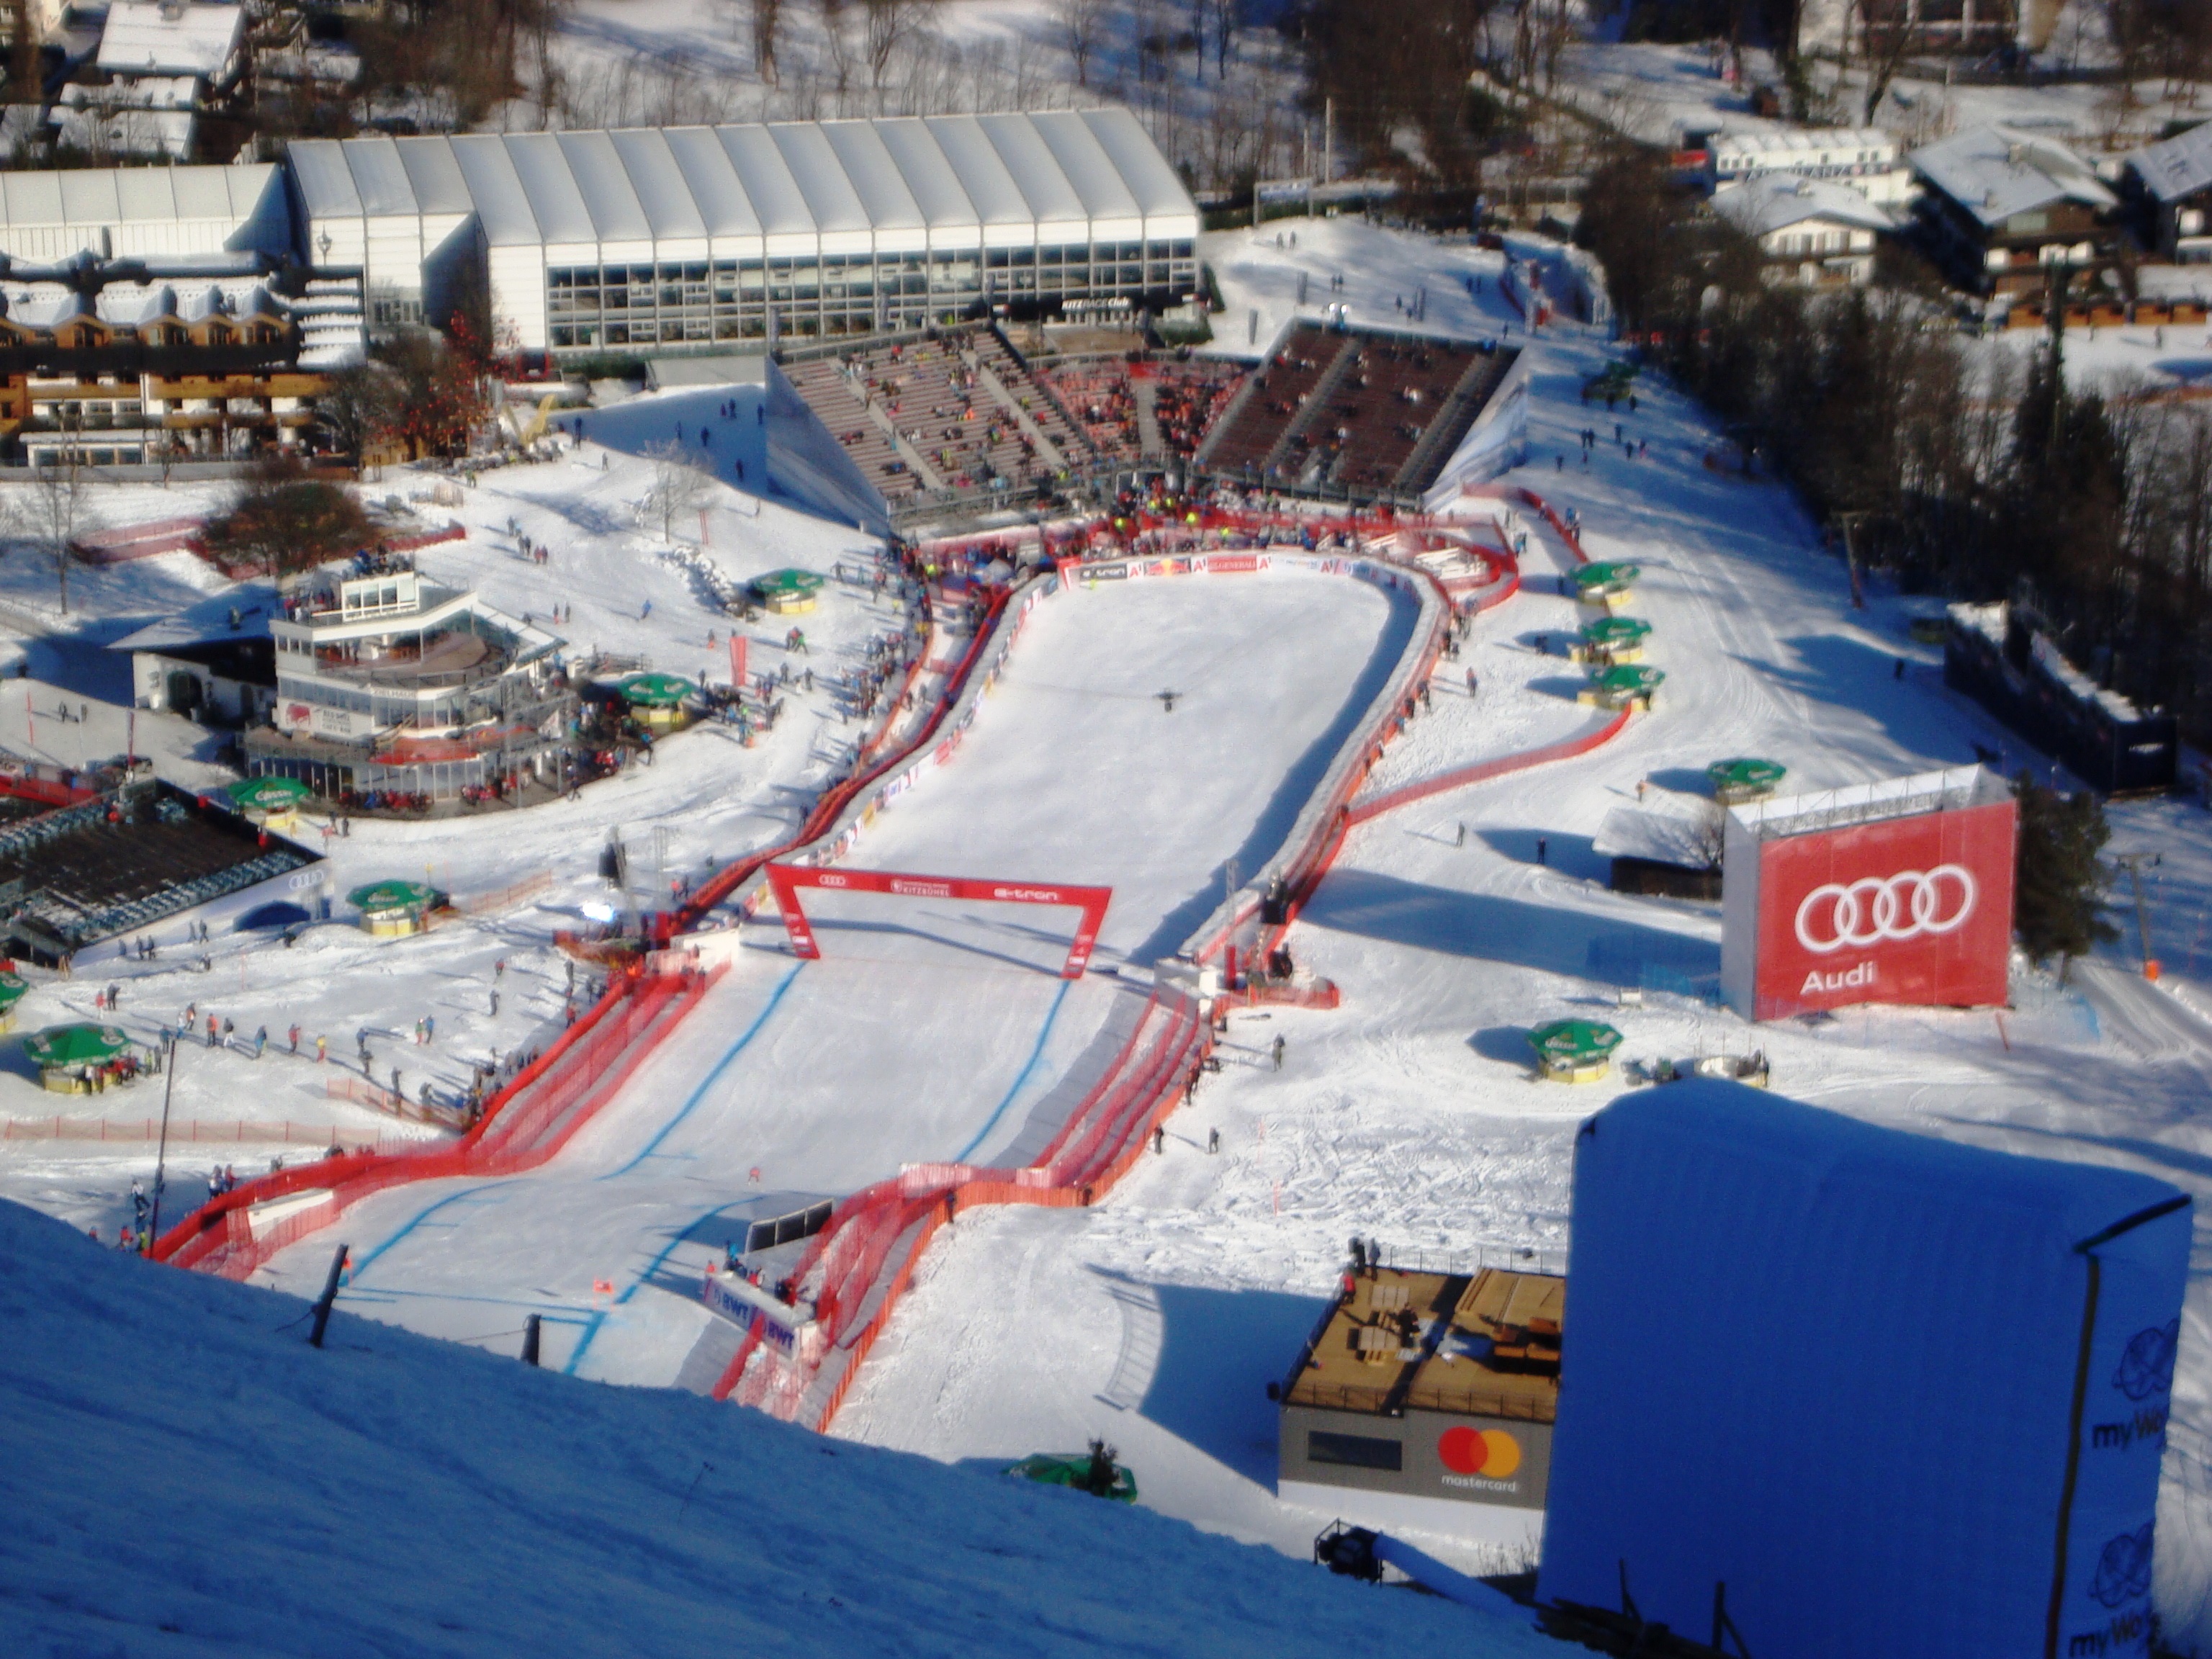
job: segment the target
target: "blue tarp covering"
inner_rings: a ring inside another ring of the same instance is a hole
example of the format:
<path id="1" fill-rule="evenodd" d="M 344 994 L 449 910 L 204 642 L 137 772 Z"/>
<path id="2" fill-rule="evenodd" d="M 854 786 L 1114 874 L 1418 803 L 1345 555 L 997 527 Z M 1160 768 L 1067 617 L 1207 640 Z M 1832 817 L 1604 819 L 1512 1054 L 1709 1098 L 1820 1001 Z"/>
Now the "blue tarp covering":
<path id="1" fill-rule="evenodd" d="M 1757 1659 L 1942 1659 L 2133 1655 L 2148 1651 L 2152 1525 L 2191 1229 L 2187 1200 L 2167 1183 L 2125 1171 L 2008 1155 L 1880 1127 L 1730 1084 L 1692 1082 L 1623 1097 L 1585 1123 L 1577 1139 L 1569 1277 L 1571 1310 L 1538 1595 L 1618 1609 L 1624 1577 L 1641 1616 L 1703 1641 L 1711 1632 L 1717 1583 L 1743 1641 Z"/>

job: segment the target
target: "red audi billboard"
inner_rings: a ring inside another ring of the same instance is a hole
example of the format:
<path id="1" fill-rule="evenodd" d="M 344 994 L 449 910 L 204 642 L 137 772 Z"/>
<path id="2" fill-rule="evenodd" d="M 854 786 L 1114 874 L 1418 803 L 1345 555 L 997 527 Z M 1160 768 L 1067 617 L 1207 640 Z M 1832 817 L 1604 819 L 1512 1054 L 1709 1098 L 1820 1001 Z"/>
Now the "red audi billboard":
<path id="1" fill-rule="evenodd" d="M 1849 791 L 1765 803 L 1730 814 L 1724 882 L 1723 985 L 1732 1005 L 1759 1020 L 1867 1002 L 1930 1006 L 2001 1006 L 2008 998 L 2017 812 L 2008 790 L 1977 768 Z"/>

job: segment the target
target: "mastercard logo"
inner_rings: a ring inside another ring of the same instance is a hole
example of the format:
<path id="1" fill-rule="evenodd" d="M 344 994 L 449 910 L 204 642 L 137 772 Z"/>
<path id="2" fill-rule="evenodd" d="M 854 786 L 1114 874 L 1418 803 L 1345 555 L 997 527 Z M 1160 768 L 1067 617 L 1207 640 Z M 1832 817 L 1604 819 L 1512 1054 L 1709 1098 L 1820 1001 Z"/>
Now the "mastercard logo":
<path id="1" fill-rule="evenodd" d="M 1512 1435 L 1502 1430 L 1480 1430 L 1457 1425 L 1446 1431 L 1438 1439 L 1438 1455 L 1446 1468 L 1457 1474 L 1504 1480 L 1517 1473 L 1523 1454 Z"/>

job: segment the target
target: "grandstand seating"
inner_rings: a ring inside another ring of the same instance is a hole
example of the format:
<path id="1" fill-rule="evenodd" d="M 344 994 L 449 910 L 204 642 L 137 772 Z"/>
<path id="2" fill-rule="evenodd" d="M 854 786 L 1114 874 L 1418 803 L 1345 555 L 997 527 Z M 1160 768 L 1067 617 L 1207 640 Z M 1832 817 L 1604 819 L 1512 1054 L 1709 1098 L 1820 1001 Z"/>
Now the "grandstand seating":
<path id="1" fill-rule="evenodd" d="M 148 926 L 308 864 L 314 855 L 285 841 L 264 836 L 243 820 L 167 784 L 136 784 L 118 793 L 44 814 L 0 830 L 0 885 L 7 921 L 20 945 L 59 952 Z"/>
<path id="2" fill-rule="evenodd" d="M 1083 428 L 1087 437 L 1101 452 L 1132 465 L 1147 458 L 1140 404 L 1148 393 L 1152 399 L 1161 455 L 1188 458 L 1195 453 L 1204 435 L 1231 398 L 1246 372 L 1242 365 L 1208 360 L 1164 360 L 1134 363 L 1116 357 L 1077 360 L 1042 369 L 1038 374 Z"/>
<path id="3" fill-rule="evenodd" d="M 924 491 L 1030 484 L 1092 459 L 1092 446 L 994 328 L 980 327 L 886 341 L 782 365 L 796 391 L 891 503 Z M 1030 428 L 1044 437 L 1042 448 Z"/>
<path id="4" fill-rule="evenodd" d="M 1218 473 L 1363 495 L 1417 494 L 1432 481 L 1495 392 L 1518 354 L 1493 346 L 1376 330 L 1336 331 L 1302 322 L 1231 403 L 1199 451 L 1200 464 Z"/>

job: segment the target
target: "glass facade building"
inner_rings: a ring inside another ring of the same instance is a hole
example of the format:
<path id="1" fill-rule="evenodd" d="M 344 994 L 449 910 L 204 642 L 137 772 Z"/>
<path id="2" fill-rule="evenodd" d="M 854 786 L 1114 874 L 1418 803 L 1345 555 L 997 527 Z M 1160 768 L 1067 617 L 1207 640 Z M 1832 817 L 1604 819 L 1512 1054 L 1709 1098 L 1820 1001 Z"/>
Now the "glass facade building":
<path id="1" fill-rule="evenodd" d="M 1197 207 L 1174 171 L 1128 111 L 1105 110 L 521 135 L 299 142 L 289 158 L 306 258 L 323 269 L 361 270 L 374 292 L 416 298 L 434 319 L 465 282 L 488 285 L 498 345 L 568 352 L 711 348 L 717 343 L 867 333 L 1008 307 L 1017 314 L 1054 311 L 1069 301 L 1174 304 L 1197 289 Z"/>

